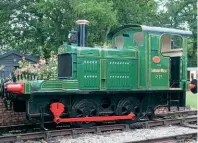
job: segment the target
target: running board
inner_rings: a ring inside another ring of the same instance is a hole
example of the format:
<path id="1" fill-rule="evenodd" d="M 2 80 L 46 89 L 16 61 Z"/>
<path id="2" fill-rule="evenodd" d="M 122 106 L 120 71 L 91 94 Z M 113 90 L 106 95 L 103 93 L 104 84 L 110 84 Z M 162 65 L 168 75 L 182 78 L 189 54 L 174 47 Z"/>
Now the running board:
<path id="1" fill-rule="evenodd" d="M 50 106 L 50 109 L 54 117 L 54 121 L 56 124 L 63 123 L 80 122 L 90 122 L 107 121 L 124 120 L 133 120 L 135 118 L 135 114 L 131 113 L 127 115 L 119 116 L 100 116 L 90 117 L 86 117 L 70 118 L 62 118 L 59 116 L 63 113 L 64 109 L 64 104 L 57 102 L 56 103 L 52 103 Z"/>

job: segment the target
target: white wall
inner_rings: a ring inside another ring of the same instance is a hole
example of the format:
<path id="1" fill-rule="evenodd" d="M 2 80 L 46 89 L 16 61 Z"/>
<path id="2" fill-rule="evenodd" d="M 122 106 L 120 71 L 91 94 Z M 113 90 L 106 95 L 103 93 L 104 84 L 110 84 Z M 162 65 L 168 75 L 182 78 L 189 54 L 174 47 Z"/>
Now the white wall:
<path id="1" fill-rule="evenodd" d="M 189 70 L 188 75 L 189 73 L 188 77 L 190 77 L 190 81 L 193 79 L 198 79 L 198 68 L 188 68 L 188 72 Z"/>

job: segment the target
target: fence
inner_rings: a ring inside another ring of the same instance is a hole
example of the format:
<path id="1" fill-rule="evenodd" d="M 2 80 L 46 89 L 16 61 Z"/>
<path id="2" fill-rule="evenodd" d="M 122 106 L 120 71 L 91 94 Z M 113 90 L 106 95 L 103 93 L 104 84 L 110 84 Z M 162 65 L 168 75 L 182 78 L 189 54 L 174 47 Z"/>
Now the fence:
<path id="1" fill-rule="evenodd" d="M 43 75 L 38 77 L 38 75 L 36 74 L 27 73 L 23 73 L 21 74 L 16 76 L 16 81 L 20 81 L 33 80 L 48 80 L 46 79 L 53 80 L 58 79 L 58 75 L 55 73 L 47 76 Z M 9 70 L 5 71 L 0 71 L 0 80 L 2 79 L 4 80 L 9 77 L 12 75 L 10 74 L 14 71 L 10 71 Z"/>
<path id="2" fill-rule="evenodd" d="M 0 71 L 0 79 L 4 79 L 3 80 L 10 76 L 13 71 L 9 70 L 3 70 L 5 71 Z"/>

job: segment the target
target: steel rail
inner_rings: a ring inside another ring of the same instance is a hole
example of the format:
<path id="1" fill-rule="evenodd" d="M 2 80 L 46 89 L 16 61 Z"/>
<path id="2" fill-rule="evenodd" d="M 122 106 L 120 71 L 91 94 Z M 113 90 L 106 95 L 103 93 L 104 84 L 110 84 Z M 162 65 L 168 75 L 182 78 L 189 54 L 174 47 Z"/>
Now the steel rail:
<path id="1" fill-rule="evenodd" d="M 198 111 L 198 110 L 190 110 L 186 111 L 179 111 L 175 112 L 177 111 L 173 112 L 163 113 L 157 114 L 154 116 L 159 117 L 163 117 L 173 115 L 197 115 Z M 18 128 L 25 126 L 29 126 L 40 125 L 40 123 L 33 121 L 35 122 L 23 124 L 17 124 L 6 126 L 0 126 L 0 131 L 1 129 L 10 128 L 16 128 L 20 127 Z M 46 124 L 50 124 L 54 122 L 50 121 L 49 122 L 45 122 Z"/>
<path id="2" fill-rule="evenodd" d="M 96 127 L 86 128 L 81 128 L 67 129 L 55 130 L 39 132 L 26 133 L 22 134 L 17 134 L 4 136 L 0 136 L 0 143 L 9 142 L 15 142 L 20 143 L 24 140 L 43 139 L 49 141 L 52 137 L 61 136 L 73 136 L 74 138 L 78 136 L 78 134 L 86 133 L 90 133 L 101 134 L 105 132 L 116 130 L 122 131 L 131 129 L 134 127 L 133 124 L 129 125 L 130 124 L 115 124 L 113 125 L 95 126 Z M 186 118 L 178 119 L 169 119 L 163 120 L 149 121 L 138 123 L 141 124 L 141 128 L 149 128 L 161 126 L 174 125 L 182 125 L 185 123 L 195 122 L 197 121 L 197 117 L 184 117 Z"/>
<path id="3" fill-rule="evenodd" d="M 194 132 L 180 135 L 174 135 L 163 137 L 156 138 L 143 140 L 134 141 L 126 142 L 127 143 L 156 143 L 165 142 L 163 143 L 167 142 L 165 143 L 170 142 L 176 142 L 174 141 L 181 142 L 186 142 L 184 141 L 189 139 L 192 140 L 197 140 L 197 133 L 195 130 Z"/>
<path id="4" fill-rule="evenodd" d="M 132 129 L 137 128 L 149 128 L 161 126 L 177 125 L 185 125 L 189 123 L 196 122 L 197 122 L 197 116 L 193 116 L 191 117 L 187 117 L 175 119 L 171 119 L 157 120 L 143 122 L 139 122 L 132 124 L 130 124 L 130 128 Z"/>
<path id="5" fill-rule="evenodd" d="M 182 111 L 172 111 L 165 113 L 158 113 L 154 115 L 156 116 L 160 116 L 164 117 L 165 116 L 178 115 L 196 115 L 198 112 L 198 110 L 190 110 L 184 111 L 186 110 Z"/>
<path id="6" fill-rule="evenodd" d="M 117 125 L 112 125 L 100 126 L 88 128 L 81 128 L 69 129 L 55 130 L 49 131 L 37 132 L 21 134 L 11 135 L 4 136 L 0 136 L 0 143 L 9 142 L 15 142 L 20 143 L 24 140 L 39 139 L 44 139 L 48 141 L 50 140 L 50 138 L 58 136 L 65 136 L 72 135 L 74 138 L 77 137 L 78 134 L 87 133 L 93 133 L 102 134 L 100 133 L 114 130 L 124 130 L 129 129 L 129 126 L 124 124 L 115 124 Z"/>

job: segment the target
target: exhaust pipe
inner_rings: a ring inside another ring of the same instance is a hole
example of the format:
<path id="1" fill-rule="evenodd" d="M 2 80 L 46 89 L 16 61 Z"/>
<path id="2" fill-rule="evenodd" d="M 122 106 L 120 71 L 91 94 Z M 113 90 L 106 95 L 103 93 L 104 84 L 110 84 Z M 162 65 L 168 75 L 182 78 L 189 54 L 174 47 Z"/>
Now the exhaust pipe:
<path id="1" fill-rule="evenodd" d="M 84 20 L 77 20 L 76 23 L 77 24 L 79 25 L 78 36 L 78 46 L 82 47 L 86 47 L 87 45 L 88 35 L 87 26 L 89 22 L 90 21 Z"/>

